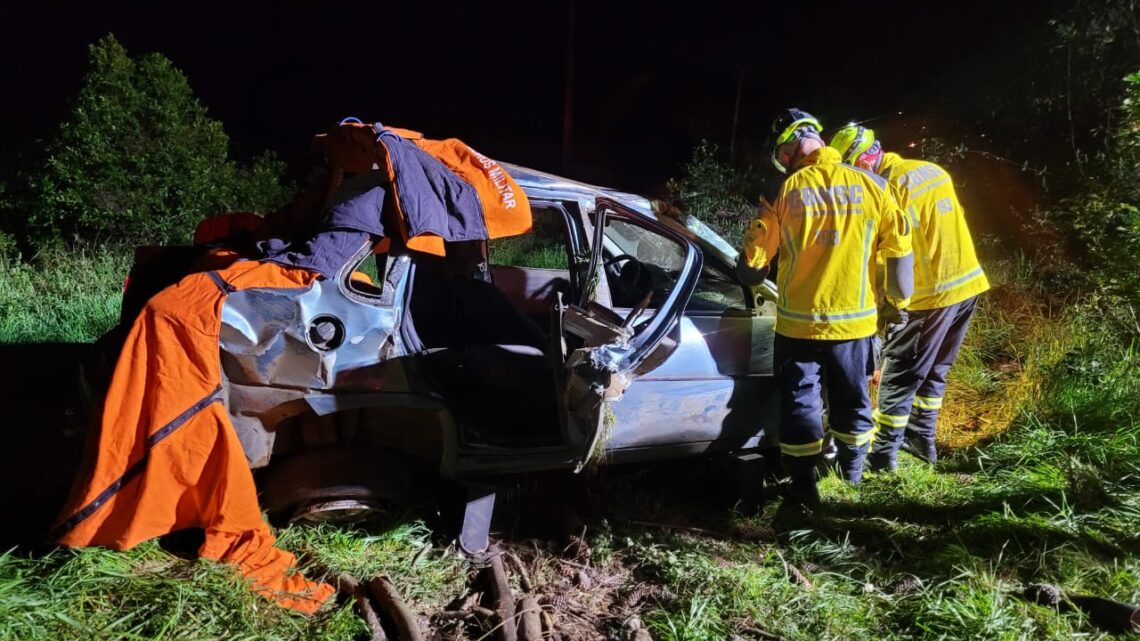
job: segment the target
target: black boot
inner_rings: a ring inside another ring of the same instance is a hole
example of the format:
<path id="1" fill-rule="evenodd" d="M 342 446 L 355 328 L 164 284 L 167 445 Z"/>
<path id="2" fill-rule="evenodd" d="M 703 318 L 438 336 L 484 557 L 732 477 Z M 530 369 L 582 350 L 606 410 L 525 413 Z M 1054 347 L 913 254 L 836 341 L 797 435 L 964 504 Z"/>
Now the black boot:
<path id="1" fill-rule="evenodd" d="M 877 433 L 871 445 L 870 451 L 867 456 L 866 463 L 869 470 L 879 472 L 893 472 L 897 470 L 897 452 L 899 444 L 903 437 L 903 429 L 887 429 L 883 428 Z"/>
<path id="2" fill-rule="evenodd" d="M 858 447 L 852 446 L 845 443 L 839 443 L 837 460 L 838 464 L 838 471 L 841 478 L 854 485 L 859 485 L 862 479 L 863 468 L 868 448 L 866 444 Z"/>
<path id="3" fill-rule="evenodd" d="M 800 506 L 813 512 L 818 510 L 821 502 L 818 486 L 818 473 L 819 457 L 796 457 L 785 463 L 789 472 L 791 481 L 785 503 Z"/>
<path id="4" fill-rule="evenodd" d="M 790 484 L 786 485 L 785 495 L 773 519 L 772 526 L 778 533 L 804 529 L 810 525 L 810 518 L 819 514 L 821 501 L 817 485 L 818 475 L 817 468 L 821 461 L 821 456 L 803 458 L 784 457 L 784 465 L 790 476 Z"/>
<path id="5" fill-rule="evenodd" d="M 937 452 L 934 434 L 928 434 L 920 433 L 914 430 L 907 429 L 906 436 L 903 441 L 902 449 L 923 461 L 932 464 L 937 462 Z"/>

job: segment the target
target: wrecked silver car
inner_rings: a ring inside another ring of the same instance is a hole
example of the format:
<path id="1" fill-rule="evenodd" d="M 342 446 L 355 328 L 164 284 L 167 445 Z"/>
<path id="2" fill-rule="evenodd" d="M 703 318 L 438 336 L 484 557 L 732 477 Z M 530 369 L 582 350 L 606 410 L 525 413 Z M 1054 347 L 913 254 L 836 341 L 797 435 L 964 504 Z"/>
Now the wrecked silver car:
<path id="1" fill-rule="evenodd" d="M 263 507 L 288 518 L 330 518 L 379 507 L 410 489 L 409 466 L 427 464 L 449 479 L 549 469 L 580 470 L 591 464 L 645 461 L 712 452 L 747 453 L 773 435 L 776 418 L 772 365 L 774 307 L 735 278 L 735 250 L 693 217 L 657 214 L 650 200 L 503 163 L 530 201 L 534 223 L 530 234 L 471 244 L 470 253 L 450 252 L 447 259 L 412 251 L 363 246 L 327 278 L 300 294 L 261 288 L 230 293 L 221 312 L 221 355 L 225 404 L 251 467 L 258 470 Z M 364 173 L 344 181 L 333 200 L 342 202 L 366 192 L 380 177 Z M 150 271 L 161 255 L 136 263 L 132 283 Z M 139 297 L 128 290 L 124 305 Z"/>

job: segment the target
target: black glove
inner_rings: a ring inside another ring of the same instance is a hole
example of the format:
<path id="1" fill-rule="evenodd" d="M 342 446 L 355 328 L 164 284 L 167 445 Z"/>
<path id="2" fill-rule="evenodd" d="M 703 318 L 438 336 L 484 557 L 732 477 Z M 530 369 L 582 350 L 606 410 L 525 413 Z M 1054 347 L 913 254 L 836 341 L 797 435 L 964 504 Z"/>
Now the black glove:
<path id="1" fill-rule="evenodd" d="M 742 252 L 738 255 L 735 267 L 736 273 L 742 284 L 748 287 L 754 287 L 763 283 L 767 275 L 769 270 L 767 266 L 757 269 L 750 267 L 745 260 L 744 253 Z"/>
<path id="2" fill-rule="evenodd" d="M 880 310 L 878 319 L 880 328 L 883 333 L 885 342 L 889 342 L 896 333 L 905 327 L 909 319 L 906 310 L 897 308 L 888 302 L 884 304 Z"/>

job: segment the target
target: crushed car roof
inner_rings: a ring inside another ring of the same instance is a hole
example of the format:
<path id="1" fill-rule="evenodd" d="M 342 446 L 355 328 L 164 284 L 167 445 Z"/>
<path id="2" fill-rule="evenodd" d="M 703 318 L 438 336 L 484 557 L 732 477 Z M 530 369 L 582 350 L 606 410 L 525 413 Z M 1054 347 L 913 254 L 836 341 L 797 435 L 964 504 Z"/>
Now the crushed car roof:
<path id="1" fill-rule="evenodd" d="M 554 199 L 577 201 L 587 211 L 594 209 L 597 197 L 609 198 L 617 201 L 649 219 L 674 222 L 679 227 L 689 232 L 702 246 L 705 251 L 712 251 L 730 265 L 735 261 L 738 251 L 715 232 L 693 216 L 687 215 L 675 219 L 670 216 L 659 216 L 652 200 L 643 196 L 577 181 L 540 171 L 504 162 L 498 162 L 529 195 Z"/>

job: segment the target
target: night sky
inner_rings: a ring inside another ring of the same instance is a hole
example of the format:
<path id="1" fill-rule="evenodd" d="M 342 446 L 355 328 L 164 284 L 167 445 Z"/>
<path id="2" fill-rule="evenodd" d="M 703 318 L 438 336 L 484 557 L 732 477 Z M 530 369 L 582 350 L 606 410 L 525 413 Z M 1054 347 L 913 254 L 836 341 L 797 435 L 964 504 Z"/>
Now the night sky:
<path id="1" fill-rule="evenodd" d="M 214 6 L 154 2 L 139 6 L 94 1 L 74 8 L 46 1 L 8 3 L 0 12 L 0 62 L 4 84 L 1 122 L 8 166 L 15 150 L 25 150 L 50 133 L 76 93 L 87 64 L 87 45 L 111 31 L 132 55 L 160 51 L 187 75 L 197 96 L 224 125 L 240 157 L 272 149 L 296 169 L 304 163 L 309 136 L 345 115 L 424 131 L 429 137 L 457 137 L 495 158 L 630 190 L 652 192 L 678 173 L 692 146 L 704 137 L 728 148 L 738 83 L 744 74 L 736 145 L 742 155 L 763 147 L 771 118 L 780 107 L 797 105 L 814 113 L 830 127 L 854 118 L 881 117 L 869 124 L 901 142 L 919 122 L 935 119 L 984 128 L 984 105 L 979 106 L 970 77 L 1008 57 L 1025 33 L 1045 28 L 1049 3 L 976 1 L 835 3 L 747 3 L 679 2 L 676 9 L 659 4 L 574 0 L 574 116 L 572 162 L 564 168 L 561 151 L 568 1 L 526 3 L 241 3 Z"/>

